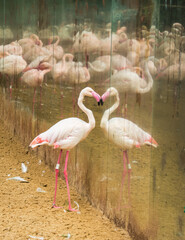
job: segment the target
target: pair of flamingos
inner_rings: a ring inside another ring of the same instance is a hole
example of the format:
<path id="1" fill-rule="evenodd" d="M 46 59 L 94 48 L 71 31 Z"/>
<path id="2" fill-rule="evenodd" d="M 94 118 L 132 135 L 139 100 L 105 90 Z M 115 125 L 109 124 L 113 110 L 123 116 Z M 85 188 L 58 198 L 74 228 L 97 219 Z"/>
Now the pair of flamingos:
<path id="1" fill-rule="evenodd" d="M 95 126 L 95 119 L 93 114 L 91 110 L 85 107 L 83 101 L 85 96 L 94 97 L 97 102 L 102 105 L 107 98 L 111 96 L 116 96 L 116 101 L 113 106 L 112 106 L 104 112 L 100 125 L 104 132 L 107 138 L 123 149 L 123 162 L 124 164 L 123 179 L 126 175 L 127 172 L 126 163 L 127 160 L 128 171 L 128 175 L 130 175 L 131 168 L 127 154 L 127 150 L 136 147 L 138 148 L 143 145 L 149 145 L 157 147 L 157 143 L 151 136 L 151 135 L 144 131 L 134 123 L 126 119 L 118 117 L 109 120 L 109 116 L 114 110 L 118 108 L 120 102 L 119 97 L 118 91 L 113 87 L 110 88 L 101 96 L 97 93 L 90 87 L 85 87 L 80 93 L 78 100 L 78 104 L 80 108 L 87 116 L 89 121 L 88 123 L 78 118 L 73 117 L 62 120 L 57 123 L 50 128 L 46 131 L 40 134 L 30 143 L 30 147 L 34 148 L 38 146 L 46 144 L 54 147 L 54 149 L 58 148 L 61 149 L 58 160 L 56 166 L 56 174 L 55 191 L 53 205 L 54 208 L 58 208 L 56 205 L 56 201 L 57 183 L 60 164 L 61 155 L 63 150 L 67 150 L 64 171 L 64 175 L 66 180 L 68 195 L 69 207 L 69 211 L 77 211 L 71 207 L 70 193 L 69 188 L 67 172 L 67 166 L 68 162 L 69 150 L 76 146 L 80 141 L 84 140 Z"/>

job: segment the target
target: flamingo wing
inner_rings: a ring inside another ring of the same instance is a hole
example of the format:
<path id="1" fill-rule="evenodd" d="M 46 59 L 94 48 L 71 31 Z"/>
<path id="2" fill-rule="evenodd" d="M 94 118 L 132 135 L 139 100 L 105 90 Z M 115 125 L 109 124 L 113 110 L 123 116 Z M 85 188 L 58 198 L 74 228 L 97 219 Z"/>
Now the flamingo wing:
<path id="1" fill-rule="evenodd" d="M 157 143 L 151 136 L 151 135 L 146 132 L 132 122 L 126 119 L 120 118 L 113 118 L 109 120 L 108 125 L 108 133 L 109 139 L 113 141 L 116 144 L 124 149 L 124 148 L 127 149 L 134 147 L 139 147 L 142 145 L 151 145 L 155 147 L 157 147 L 158 144 Z"/>
<path id="2" fill-rule="evenodd" d="M 88 135 L 88 123 L 87 123 L 80 119 L 76 118 L 69 118 L 60 121 L 54 125 L 46 131 L 37 136 L 31 143 L 30 145 L 33 149 L 34 148 L 40 145 L 47 144 L 50 146 L 54 146 L 54 148 L 68 149 L 68 150 L 74 147 L 75 146 Z"/>
<path id="3" fill-rule="evenodd" d="M 109 139 L 115 143 L 115 144 L 123 149 L 125 149 L 132 148 L 136 143 L 136 142 L 129 133 L 125 127 L 124 119 L 120 118 L 113 118 L 109 120 L 108 125 L 108 135 L 107 135 Z"/>

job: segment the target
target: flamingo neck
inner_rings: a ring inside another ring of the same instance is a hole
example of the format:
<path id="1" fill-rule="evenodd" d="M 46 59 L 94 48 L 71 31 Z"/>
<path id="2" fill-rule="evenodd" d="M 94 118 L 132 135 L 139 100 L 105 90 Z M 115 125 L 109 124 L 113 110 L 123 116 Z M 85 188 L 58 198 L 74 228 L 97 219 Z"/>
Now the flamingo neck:
<path id="1" fill-rule="evenodd" d="M 67 57 L 70 59 L 68 60 L 72 62 L 74 57 L 72 54 L 64 54 L 63 58 L 62 59 L 62 71 L 65 71 L 66 67 L 66 59 Z"/>
<path id="2" fill-rule="evenodd" d="M 120 101 L 118 93 L 116 95 L 116 101 L 110 108 L 105 111 L 101 120 L 100 127 L 102 128 L 106 128 L 108 121 L 110 115 L 118 108 Z"/>
<path id="3" fill-rule="evenodd" d="M 60 40 L 59 36 L 52 36 L 49 40 L 49 45 L 53 43 L 51 42 L 55 41 L 53 40 L 56 39 L 56 42 L 52 45 L 57 46 L 58 45 Z"/>
<path id="4" fill-rule="evenodd" d="M 90 126 L 89 130 L 92 130 L 95 126 L 95 119 L 93 114 L 91 110 L 86 107 L 83 103 L 83 102 L 85 95 L 82 93 L 81 93 L 78 99 L 78 105 L 83 112 L 87 115 L 89 122 L 89 126 Z"/>
<path id="5" fill-rule="evenodd" d="M 144 69 L 145 79 L 147 80 L 147 84 L 146 87 L 142 88 L 140 87 L 138 94 L 139 93 L 143 94 L 150 91 L 153 85 L 153 79 L 150 73 L 148 66 L 148 60 L 146 60 L 144 64 Z"/>

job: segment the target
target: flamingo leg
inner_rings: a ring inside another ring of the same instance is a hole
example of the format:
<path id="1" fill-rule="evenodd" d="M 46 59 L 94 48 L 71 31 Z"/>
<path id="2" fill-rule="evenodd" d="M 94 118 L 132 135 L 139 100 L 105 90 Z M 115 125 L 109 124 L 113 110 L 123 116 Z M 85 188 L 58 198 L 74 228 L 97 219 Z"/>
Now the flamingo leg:
<path id="1" fill-rule="evenodd" d="M 42 86 L 40 86 L 40 105 L 41 107 L 42 99 Z"/>
<path id="2" fill-rule="evenodd" d="M 123 110 L 123 114 L 125 118 L 127 115 L 127 93 L 125 93 L 125 104 Z"/>
<path id="3" fill-rule="evenodd" d="M 127 151 L 125 151 L 125 153 L 127 161 L 128 175 L 128 193 L 129 205 L 130 203 L 130 184 L 131 170 L 131 164 L 130 164 Z"/>
<path id="4" fill-rule="evenodd" d="M 55 171 L 55 177 L 56 175 L 55 184 L 55 190 L 53 203 L 52 207 L 55 208 L 59 208 L 61 207 L 57 207 L 56 204 L 56 196 L 57 190 L 58 176 L 60 164 L 60 161 L 62 153 L 62 149 L 61 148 L 60 152 L 56 166 Z"/>
<path id="5" fill-rule="evenodd" d="M 142 94 L 138 93 L 136 95 L 136 103 L 140 104 L 139 105 L 140 108 L 141 104 L 141 95 Z"/>
<path id="6" fill-rule="evenodd" d="M 13 76 L 9 77 L 7 74 L 8 78 L 10 78 L 10 83 L 9 89 L 10 95 L 10 101 L 12 98 L 12 88 L 13 82 L 12 77 Z"/>
<path id="7" fill-rule="evenodd" d="M 69 155 L 69 151 L 66 152 L 66 157 L 64 171 L 64 175 L 66 180 L 67 190 L 68 195 L 69 209 L 68 207 L 69 211 L 79 211 L 77 210 L 72 208 L 71 205 L 70 193 L 68 180 L 67 167 L 68 159 Z"/>
<path id="8" fill-rule="evenodd" d="M 73 115 L 75 115 L 75 104 L 76 92 L 76 88 L 74 83 L 73 94 Z"/>
<path id="9" fill-rule="evenodd" d="M 61 120 L 63 117 L 63 92 L 61 88 Z"/>
<path id="10" fill-rule="evenodd" d="M 123 151 L 123 169 L 122 182 L 122 188 L 124 184 L 124 180 L 127 173 L 126 160 L 125 156 L 126 158 L 126 151 Z"/>
<path id="11" fill-rule="evenodd" d="M 127 173 L 126 161 L 126 157 L 125 154 L 126 156 L 126 151 L 123 151 L 123 172 L 122 177 L 121 188 L 120 192 L 119 205 L 118 210 L 120 211 L 121 197 L 123 194 L 123 189 L 125 177 Z"/>
<path id="12" fill-rule="evenodd" d="M 89 56 L 87 53 L 87 50 L 85 50 L 85 57 L 86 67 L 88 70 L 88 66 Z"/>
<path id="13" fill-rule="evenodd" d="M 36 92 L 36 88 L 34 88 L 33 103 L 32 112 L 33 114 L 34 112 L 34 108 L 35 102 Z"/>

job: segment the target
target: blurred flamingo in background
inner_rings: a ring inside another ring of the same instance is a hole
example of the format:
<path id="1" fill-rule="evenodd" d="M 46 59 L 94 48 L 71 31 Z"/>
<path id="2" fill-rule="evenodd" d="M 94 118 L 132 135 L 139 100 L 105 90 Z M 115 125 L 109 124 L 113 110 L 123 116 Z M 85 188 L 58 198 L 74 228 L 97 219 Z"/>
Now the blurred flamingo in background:
<path id="1" fill-rule="evenodd" d="M 85 68 L 81 62 L 73 62 L 65 75 L 64 81 L 65 81 L 70 84 L 73 85 L 73 110 L 75 115 L 75 111 L 76 103 L 75 105 L 76 93 L 76 85 L 77 87 L 77 93 L 78 91 L 78 85 L 81 84 L 88 82 L 90 79 L 90 75 L 89 71 L 86 66 Z M 78 114 L 78 108 L 77 110 L 77 116 Z"/>
<path id="2" fill-rule="evenodd" d="M 15 42 L 11 42 L 10 44 L 5 45 L 1 45 L 0 48 L 0 54 L 3 54 L 1 53 L 6 52 L 13 55 L 20 55 L 21 57 L 23 50 L 22 52 L 22 48 L 17 41 L 13 41 Z"/>
<path id="3" fill-rule="evenodd" d="M 49 63 L 45 62 L 42 62 L 37 68 L 33 69 L 29 69 L 22 74 L 21 80 L 27 84 L 29 86 L 34 88 L 33 105 L 33 114 L 34 112 L 35 97 L 36 93 L 36 87 L 40 86 L 40 99 L 41 97 L 41 87 L 44 79 L 44 75 L 49 72 L 50 72 L 52 67 Z M 40 100 L 41 102 L 41 99 Z"/>
<path id="4" fill-rule="evenodd" d="M 61 84 L 61 81 L 66 79 L 66 74 L 68 73 L 69 69 L 73 63 L 73 58 L 75 57 L 71 54 L 64 54 L 62 60 L 54 63 L 51 71 L 51 75 L 55 82 L 55 83 L 60 82 Z M 61 95 L 61 117 L 63 117 L 63 105 L 62 107 L 63 99 L 63 91 L 60 91 Z"/>
<path id="5" fill-rule="evenodd" d="M 18 40 L 19 45 L 22 47 L 23 53 L 23 54 L 31 48 L 29 47 L 35 46 L 33 45 L 43 46 L 43 43 L 42 42 L 36 34 L 31 34 L 30 37 L 28 37 Z"/>
<path id="6" fill-rule="evenodd" d="M 108 97 L 115 96 L 116 98 L 116 102 L 110 108 L 105 111 L 102 117 L 101 121 L 100 126 L 103 130 L 107 138 L 114 143 L 123 150 L 123 167 L 122 188 L 123 186 L 125 177 L 128 172 L 128 189 L 129 199 L 130 197 L 130 180 L 131 166 L 128 157 L 127 150 L 130 149 L 135 148 L 133 147 L 139 148 L 144 145 L 150 145 L 154 147 L 158 146 L 157 142 L 151 137 L 151 135 L 146 132 L 134 123 L 126 119 L 118 117 L 112 118 L 109 121 L 109 116 L 118 108 L 120 101 L 118 91 L 113 87 L 107 89 L 105 93 L 101 96 L 101 101 L 99 102 L 103 103 L 107 98 Z M 127 168 L 126 165 L 126 160 L 127 162 Z"/>
<path id="7" fill-rule="evenodd" d="M 12 88 L 13 76 L 15 76 L 19 74 L 26 68 L 27 64 L 27 63 L 22 57 L 22 56 L 15 55 L 11 55 L 7 52 L 5 52 L 3 53 L 4 57 L 0 58 L 0 73 L 7 75 L 10 80 L 10 97 L 11 99 L 12 92 Z"/>
<path id="8" fill-rule="evenodd" d="M 59 36 L 55 35 L 57 36 L 51 36 L 49 39 L 49 44 L 43 47 L 46 48 L 48 51 L 49 49 L 49 51 L 57 61 L 61 60 L 63 56 L 64 52 L 63 48 L 61 48 L 63 47 L 59 45 L 60 40 Z M 55 38 L 56 40 L 56 42 L 52 44 L 52 43 L 54 40 Z"/>
<path id="9" fill-rule="evenodd" d="M 55 191 L 53 205 L 54 208 L 57 208 L 56 203 L 56 199 L 57 185 L 59 169 L 62 150 L 67 150 L 65 163 L 64 174 L 66 181 L 68 196 L 69 207 L 69 211 L 78 211 L 71 207 L 70 193 L 69 188 L 67 170 L 69 151 L 77 145 L 80 141 L 84 140 L 95 126 L 95 119 L 93 115 L 92 111 L 85 107 L 83 103 L 84 97 L 86 96 L 90 97 L 94 97 L 99 104 L 100 96 L 92 88 L 86 87 L 80 93 L 78 100 L 78 104 L 80 108 L 87 116 L 89 121 L 88 123 L 78 118 L 73 118 L 75 117 L 64 119 L 60 121 L 46 131 L 40 134 L 30 143 L 30 147 L 34 148 L 41 145 L 46 144 L 54 147 L 54 149 L 58 148 L 61 149 L 58 160 L 56 166 L 56 174 Z"/>
<path id="10" fill-rule="evenodd" d="M 118 71 L 132 66 L 132 65 L 129 60 L 125 57 L 121 55 L 117 54 L 113 55 L 106 55 L 97 57 L 91 64 L 89 61 L 88 65 L 90 66 L 89 72 L 93 74 L 91 75 L 100 75 L 100 72 L 103 76 L 104 75 L 110 71 L 110 69 L 114 71 L 114 70 L 118 70 Z"/>
<path id="11" fill-rule="evenodd" d="M 88 82 L 90 79 L 90 75 L 89 71 L 86 67 L 85 68 L 81 62 L 74 62 L 73 60 L 74 56 L 71 54 L 64 54 L 62 61 L 61 61 L 54 65 L 52 70 L 51 73 L 56 82 L 60 81 L 61 82 L 65 82 L 68 84 L 73 85 L 73 90 L 74 88 L 73 95 L 73 108 L 75 114 L 75 86 L 78 84 L 80 84 Z M 62 92 L 61 93 L 61 102 L 63 97 Z M 67 58 L 68 60 L 68 61 L 66 60 Z"/>
<path id="12" fill-rule="evenodd" d="M 84 53 L 85 57 L 86 65 L 86 67 L 88 67 L 89 55 L 89 53 L 96 53 L 99 49 L 100 45 L 100 41 L 99 39 L 94 33 L 86 31 L 83 31 L 81 34 L 77 33 L 75 37 L 75 41 L 72 48 L 73 53 L 77 53 L 76 52 L 80 53 Z"/>
<path id="13" fill-rule="evenodd" d="M 127 68 L 117 72 L 112 75 L 110 79 L 111 83 L 112 86 L 120 90 L 118 91 L 125 94 L 125 108 L 124 110 L 126 115 L 127 109 L 127 93 L 131 93 L 142 94 L 146 93 L 150 91 L 153 85 L 153 79 L 149 71 L 148 66 L 148 60 L 145 60 L 144 67 L 144 76 L 145 78 L 140 77 L 135 71 L 136 71 L 140 70 L 140 68 L 136 67 L 132 68 Z M 141 73 L 142 73 L 142 69 L 141 69 Z"/>
<path id="14" fill-rule="evenodd" d="M 69 69 L 73 63 L 73 58 L 75 57 L 71 54 L 66 53 L 65 55 L 64 53 L 62 60 L 58 62 L 53 64 L 53 67 L 51 71 L 52 78 L 53 78 L 55 82 L 61 81 L 61 79 L 64 79 Z"/>
<path id="15" fill-rule="evenodd" d="M 31 47 L 30 45 L 26 52 L 23 53 L 23 58 L 28 62 L 26 63 L 31 63 L 33 61 L 39 56 L 50 56 L 51 54 L 51 52 L 46 48 L 39 45 L 32 45 Z"/>

